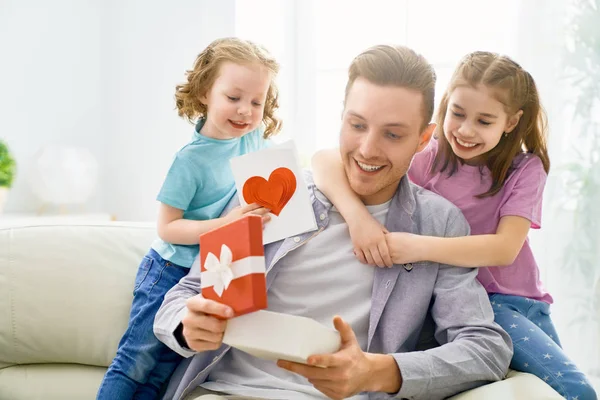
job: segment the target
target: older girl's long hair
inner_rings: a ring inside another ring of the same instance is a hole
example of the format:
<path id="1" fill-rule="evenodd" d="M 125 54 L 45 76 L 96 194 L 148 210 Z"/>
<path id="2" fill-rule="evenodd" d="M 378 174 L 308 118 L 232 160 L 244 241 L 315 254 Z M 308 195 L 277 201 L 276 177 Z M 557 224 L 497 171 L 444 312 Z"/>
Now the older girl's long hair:
<path id="1" fill-rule="evenodd" d="M 450 176 L 457 171 L 460 160 L 454 153 L 443 132 L 443 124 L 446 116 L 449 99 L 454 89 L 460 86 L 469 86 L 475 88 L 479 85 L 483 85 L 494 93 L 494 97 L 503 104 L 507 115 L 513 115 L 522 109 L 523 113 L 515 129 L 503 137 L 498 144 L 484 155 L 485 159 L 484 165 L 491 171 L 492 179 L 491 187 L 485 192 L 478 195 L 479 198 L 492 196 L 498 193 L 514 168 L 513 161 L 518 154 L 525 152 L 535 154 L 541 159 L 544 168 L 547 174 L 550 168 L 550 162 L 547 149 L 547 127 L 546 116 L 540 102 L 538 91 L 532 76 L 519 65 L 508 57 L 489 52 L 475 52 L 469 54 L 462 60 L 452 76 L 449 86 L 442 98 L 436 118 L 438 133 L 439 150 L 432 166 L 432 171 L 446 171 Z"/>
<path id="2" fill-rule="evenodd" d="M 277 61 L 262 47 L 250 41 L 232 37 L 218 39 L 209 44 L 197 57 L 193 69 L 186 72 L 187 82 L 176 86 L 175 98 L 179 116 L 184 118 L 194 124 L 198 118 L 204 118 L 208 111 L 206 105 L 199 100 L 209 92 L 218 76 L 221 64 L 227 61 L 242 65 L 253 63 L 257 63 L 265 67 L 271 74 L 271 82 L 267 94 L 264 106 L 263 123 L 265 127 L 264 138 L 268 138 L 280 131 L 282 123 L 275 115 L 275 111 L 279 108 L 278 89 L 274 81 L 280 67 Z"/>

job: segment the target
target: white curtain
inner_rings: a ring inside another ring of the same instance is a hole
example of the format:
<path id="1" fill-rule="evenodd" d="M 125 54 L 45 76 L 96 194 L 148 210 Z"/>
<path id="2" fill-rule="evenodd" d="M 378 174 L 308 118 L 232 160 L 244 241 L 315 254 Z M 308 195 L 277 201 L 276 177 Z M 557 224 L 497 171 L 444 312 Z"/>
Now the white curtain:
<path id="1" fill-rule="evenodd" d="M 369 0 L 286 0 L 238 0 L 236 4 L 236 34 L 265 44 L 284 65 L 279 79 L 282 95 L 281 113 L 284 120 L 284 138 L 294 138 L 307 167 L 311 154 L 317 149 L 336 145 L 337 141 L 347 67 L 354 56 L 371 45 L 383 43 L 406 44 L 422 54 L 435 66 L 438 76 L 437 99 L 439 99 L 456 64 L 463 55 L 473 50 L 489 50 L 509 55 L 532 74 L 538 85 L 551 129 L 549 142 L 552 167 L 545 193 L 542 229 L 531 233 L 530 238 L 546 286 L 554 296 L 553 317 L 566 351 L 600 388 L 600 123 L 598 101 L 600 97 L 600 25 L 599 0 L 547 0 L 482 2 L 477 0 Z"/>

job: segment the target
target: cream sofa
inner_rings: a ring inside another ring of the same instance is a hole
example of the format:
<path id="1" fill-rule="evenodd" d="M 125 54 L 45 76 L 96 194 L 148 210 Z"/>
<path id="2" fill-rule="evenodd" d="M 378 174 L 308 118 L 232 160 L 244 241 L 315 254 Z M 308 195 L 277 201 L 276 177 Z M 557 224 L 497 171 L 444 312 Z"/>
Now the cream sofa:
<path id="1" fill-rule="evenodd" d="M 0 216 L 0 400 L 77 400 L 94 399 L 98 386 L 114 354 L 121 335 L 126 327 L 137 265 L 156 234 L 152 224 L 108 222 L 57 222 L 3 227 Z M 561 399 L 559 395 L 542 381 L 532 375 L 512 372 L 510 378 L 455 396 L 455 400 L 484 399 L 488 400 L 533 399 Z"/>

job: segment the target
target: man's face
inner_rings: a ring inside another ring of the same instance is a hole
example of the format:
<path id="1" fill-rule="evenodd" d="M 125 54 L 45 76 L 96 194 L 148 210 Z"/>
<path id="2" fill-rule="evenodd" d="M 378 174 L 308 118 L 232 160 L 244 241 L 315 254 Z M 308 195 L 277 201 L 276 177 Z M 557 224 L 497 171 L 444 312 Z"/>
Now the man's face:
<path id="1" fill-rule="evenodd" d="M 346 174 L 352 188 L 366 205 L 381 204 L 391 199 L 397 188 L 400 180 L 406 173 L 415 154 L 426 146 L 434 127 L 432 123 L 422 132 L 423 118 L 423 96 L 419 92 L 401 87 L 387 86 L 378 86 L 359 76 L 355 81 L 347 95 L 340 136 L 340 151 Z"/>

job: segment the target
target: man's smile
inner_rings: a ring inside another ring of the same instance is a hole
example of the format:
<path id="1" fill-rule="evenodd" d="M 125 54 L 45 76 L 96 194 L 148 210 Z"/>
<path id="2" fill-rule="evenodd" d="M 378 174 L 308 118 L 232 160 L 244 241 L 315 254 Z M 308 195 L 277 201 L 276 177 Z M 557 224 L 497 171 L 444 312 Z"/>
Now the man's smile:
<path id="1" fill-rule="evenodd" d="M 378 171 L 384 167 L 382 166 L 373 165 L 369 164 L 360 162 L 359 161 L 355 159 L 355 161 L 357 165 L 362 171 L 370 173 Z"/>

